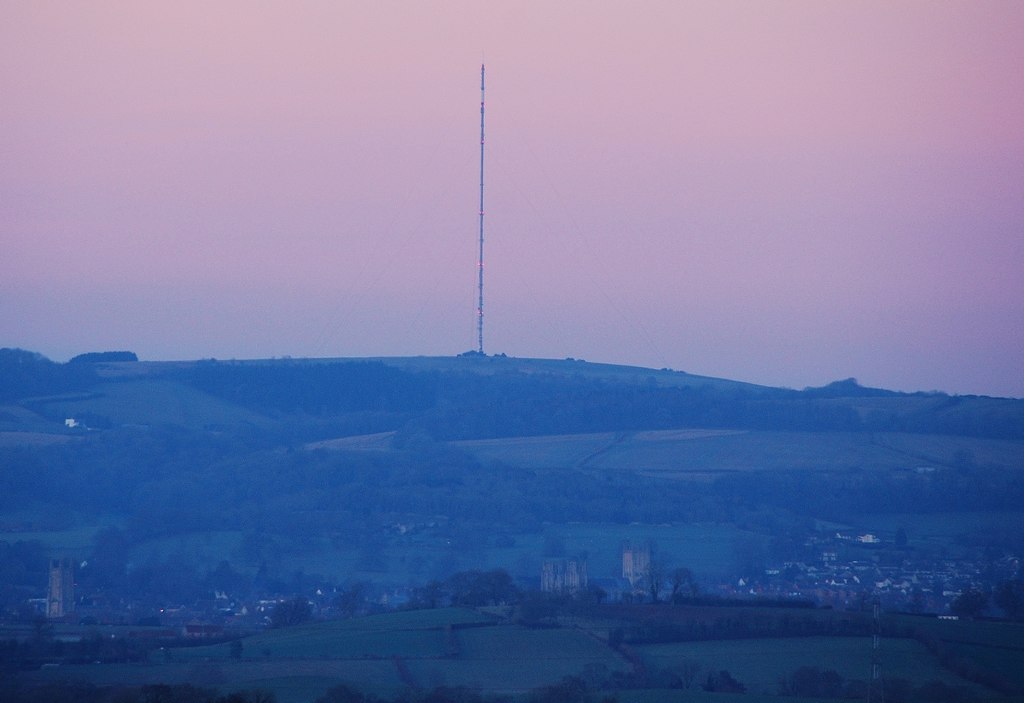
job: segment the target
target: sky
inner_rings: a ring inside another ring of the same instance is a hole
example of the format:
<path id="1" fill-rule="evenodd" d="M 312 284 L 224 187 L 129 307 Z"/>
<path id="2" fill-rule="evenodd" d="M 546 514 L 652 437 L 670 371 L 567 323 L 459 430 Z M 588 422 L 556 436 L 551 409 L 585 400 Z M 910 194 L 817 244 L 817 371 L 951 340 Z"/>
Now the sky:
<path id="1" fill-rule="evenodd" d="M 85 351 L 132 349 L 143 359 L 452 355 L 476 348 L 480 65 L 487 63 L 484 351 L 522 357 L 571 358 L 663 368 L 797 389 L 855 376 L 861 384 L 903 390 L 1024 397 L 1024 4 L 1015 0 L 548 2 L 81 1 L 1 0 L 0 13 L 0 345 L 30 349 L 60 362 Z"/>

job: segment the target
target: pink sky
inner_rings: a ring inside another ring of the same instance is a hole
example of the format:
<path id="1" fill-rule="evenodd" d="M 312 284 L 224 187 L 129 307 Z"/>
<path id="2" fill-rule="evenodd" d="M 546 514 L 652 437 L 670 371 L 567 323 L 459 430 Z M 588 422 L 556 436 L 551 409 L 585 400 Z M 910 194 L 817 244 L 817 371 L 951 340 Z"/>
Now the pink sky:
<path id="1" fill-rule="evenodd" d="M 89 350 L 130 349 L 147 359 L 455 354 L 475 347 L 479 64 L 486 60 L 488 81 L 486 348 L 489 353 L 627 363 L 799 388 L 848 377 L 887 388 L 1024 397 L 1024 2 L 490 2 L 132 2 L 5 2 L 0 18 L 0 345 L 33 349 L 59 361 Z"/>

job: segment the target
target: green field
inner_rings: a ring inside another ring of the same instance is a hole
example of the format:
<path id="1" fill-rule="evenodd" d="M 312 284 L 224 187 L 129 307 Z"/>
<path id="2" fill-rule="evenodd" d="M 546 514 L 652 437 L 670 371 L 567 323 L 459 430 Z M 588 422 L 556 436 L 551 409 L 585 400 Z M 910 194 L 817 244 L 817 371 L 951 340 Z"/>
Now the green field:
<path id="1" fill-rule="evenodd" d="M 67 400 L 56 398 L 46 404 L 69 418 L 85 412 L 106 417 L 117 425 L 174 425 L 199 428 L 247 423 L 258 425 L 267 422 L 264 416 L 177 382 L 144 378 L 97 385 L 88 398 Z"/>
<path id="2" fill-rule="evenodd" d="M 725 669 L 754 693 L 773 693 L 777 691 L 779 680 L 801 666 L 816 667 L 821 670 L 832 669 L 848 680 L 869 680 L 871 668 L 871 642 L 869 638 L 808 637 L 802 638 L 735 640 L 637 646 L 649 668 L 674 670 L 683 661 L 697 662 L 704 674 Z M 882 644 L 885 677 L 903 678 L 917 685 L 933 680 L 939 680 L 951 685 L 975 686 L 943 669 L 922 644 L 909 639 L 885 639 Z"/>
<path id="3" fill-rule="evenodd" d="M 465 686 L 492 693 L 508 693 L 520 698 L 529 690 L 556 682 L 568 675 L 594 676 L 633 672 L 631 660 L 607 646 L 602 637 L 608 623 L 583 620 L 558 628 L 530 629 L 478 610 L 453 608 L 434 610 L 398 612 L 262 632 L 243 639 L 241 651 L 233 657 L 230 644 L 157 650 L 145 664 L 100 664 L 49 668 L 29 675 L 35 681 L 70 679 L 105 684 L 189 683 L 226 690 L 263 689 L 273 691 L 282 703 L 309 703 L 333 685 L 344 683 L 387 697 L 409 687 Z M 701 692 L 698 685 L 711 673 L 725 669 L 748 688 L 743 701 L 777 700 L 778 681 L 802 666 L 836 670 L 846 681 L 866 681 L 871 668 L 871 640 L 866 637 L 806 637 L 682 642 L 629 646 L 651 677 L 666 670 L 680 673 L 685 662 L 697 665 L 690 690 L 626 691 L 619 696 L 621 701 L 729 701 L 732 696 Z M 934 629 L 1003 675 L 1018 669 L 1024 628 L 997 623 L 979 623 L 897 618 L 898 626 L 913 624 Z M 916 686 L 933 680 L 968 689 L 981 700 L 998 699 L 998 695 L 943 669 L 934 655 L 915 639 L 884 638 L 880 647 L 885 678 L 905 680 Z M 763 611 L 763 617 L 777 616 L 777 611 Z"/>
<path id="4" fill-rule="evenodd" d="M 896 621 L 904 628 L 912 628 L 940 642 L 945 649 L 958 659 L 962 659 L 984 669 L 996 672 L 1003 678 L 1024 690 L 1024 624 L 986 621 L 953 621 L 907 616 L 895 616 Z"/>
<path id="5" fill-rule="evenodd" d="M 246 656 L 277 659 L 378 659 L 395 657 L 444 656 L 447 650 L 446 628 L 495 626 L 497 618 L 465 609 L 452 608 L 433 610 L 405 611 L 346 620 L 338 620 L 264 632 L 245 639 Z M 180 657 L 196 660 L 226 660 L 230 658 L 230 646 L 224 644 L 180 650 Z"/>
<path id="6" fill-rule="evenodd" d="M 165 374 L 185 372 L 199 362 L 144 362 L 110 362 L 96 365 L 99 376 L 107 380 L 82 393 L 43 399 L 47 417 L 73 417 L 85 413 L 101 416 L 118 425 L 175 425 L 197 429 L 229 425 L 268 425 L 266 416 L 203 392 L 177 380 L 164 380 Z M 750 384 L 674 372 L 608 364 L 585 363 L 565 360 L 451 357 L 386 357 L 380 358 L 294 359 L 280 362 L 291 364 L 319 364 L 376 361 L 408 371 L 464 372 L 487 375 L 502 373 L 571 375 L 577 377 L 630 383 L 653 382 L 662 386 L 702 386 L 720 388 L 758 388 Z M 62 421 L 48 420 L 15 405 L 0 408 L 20 424 L 15 429 L 59 433 L 63 431 Z M 32 443 L 44 440 L 22 433 L 6 438 L 15 443 Z M 233 361 L 229 363 L 248 365 L 271 364 L 274 360 Z"/>
<path id="7" fill-rule="evenodd" d="M 609 670 L 628 669 L 628 663 L 606 645 L 580 629 L 532 629 L 498 622 L 493 616 L 463 609 L 442 610 L 401 612 L 344 621 L 333 621 L 261 633 L 244 639 L 240 658 L 233 658 L 228 644 L 167 650 L 155 654 L 147 664 L 67 666 L 35 673 L 37 680 L 78 679 L 100 684 L 192 683 L 225 689 L 264 688 L 275 691 L 282 703 L 310 701 L 331 686 L 343 682 L 387 696 L 407 687 L 430 688 L 441 685 L 478 687 L 493 692 L 520 692 L 560 680 L 564 676 L 578 673 L 589 664 L 605 665 Z"/>
<path id="8" fill-rule="evenodd" d="M 611 432 L 573 435 L 524 437 L 463 441 L 455 444 L 482 459 L 500 461 L 508 465 L 520 468 L 565 468 L 579 466 L 589 457 L 606 449 L 617 441 L 618 434 Z"/>
<path id="9" fill-rule="evenodd" d="M 612 670 L 625 670 L 630 667 L 623 659 L 604 644 L 577 630 L 562 629 L 548 630 L 530 630 L 517 625 L 503 625 L 491 628 L 459 630 L 456 634 L 458 655 L 444 660 L 421 658 L 407 662 L 413 677 L 427 687 L 442 685 L 459 685 L 506 693 L 524 692 L 530 689 L 555 682 L 567 675 L 580 673 L 589 664 L 605 665 Z"/>
<path id="10" fill-rule="evenodd" d="M 164 662 L 138 665 L 122 664 L 64 666 L 38 673 L 34 678 L 40 681 L 55 681 L 60 680 L 85 681 L 98 685 L 115 685 L 138 686 L 160 683 L 169 684 L 189 684 L 229 691 L 247 689 L 265 689 L 274 692 L 280 703 L 310 703 L 332 686 L 344 683 L 383 695 L 394 694 L 405 687 L 392 660 L 265 660 L 244 658 L 238 661 L 196 662 Z"/>
<path id="11" fill-rule="evenodd" d="M 736 471 L 793 470 L 840 471 L 853 469 L 912 472 L 922 468 L 940 469 L 953 467 L 967 458 L 976 463 L 1015 469 L 1024 468 L 1024 443 L 1013 441 L 898 433 L 786 432 L 681 429 L 675 430 L 507 438 L 457 442 L 458 446 L 481 458 L 523 468 L 584 468 L 596 470 L 623 470 L 668 477 L 703 478 L 705 474 Z"/>

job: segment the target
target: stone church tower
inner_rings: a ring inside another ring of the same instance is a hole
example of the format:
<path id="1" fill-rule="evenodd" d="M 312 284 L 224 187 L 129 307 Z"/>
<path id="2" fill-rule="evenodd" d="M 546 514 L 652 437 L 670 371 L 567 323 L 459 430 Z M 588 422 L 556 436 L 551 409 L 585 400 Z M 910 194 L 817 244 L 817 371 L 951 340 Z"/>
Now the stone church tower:
<path id="1" fill-rule="evenodd" d="M 51 559 L 49 563 L 49 579 L 47 605 L 47 618 L 62 618 L 74 611 L 74 592 L 73 563 L 71 559 L 64 558 L 60 559 Z"/>

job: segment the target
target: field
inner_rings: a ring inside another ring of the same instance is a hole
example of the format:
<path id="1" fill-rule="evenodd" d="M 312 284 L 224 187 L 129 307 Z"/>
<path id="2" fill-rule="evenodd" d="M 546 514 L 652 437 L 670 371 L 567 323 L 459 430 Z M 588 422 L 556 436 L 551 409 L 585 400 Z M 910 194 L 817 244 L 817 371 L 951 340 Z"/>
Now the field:
<path id="1" fill-rule="evenodd" d="M 806 637 L 802 638 L 736 640 L 678 643 L 637 647 L 649 669 L 672 669 L 684 661 L 696 662 L 704 672 L 727 670 L 753 693 L 775 693 L 778 689 L 778 681 L 800 666 L 816 667 L 821 670 L 832 669 L 848 680 L 868 680 L 871 669 L 871 640 L 865 637 Z M 944 670 L 922 644 L 908 639 L 883 640 L 884 676 L 905 678 L 916 686 L 935 679 L 948 684 L 971 686 L 968 682 Z"/>
<path id="2" fill-rule="evenodd" d="M 226 689 L 261 688 L 273 689 L 282 703 L 310 701 L 329 687 L 343 682 L 387 696 L 408 687 L 471 686 L 494 692 L 520 693 L 582 671 L 588 664 L 602 665 L 611 670 L 630 668 L 621 656 L 583 631 L 572 629 L 532 630 L 469 610 L 448 609 L 397 613 L 269 631 L 244 639 L 241 657 L 233 658 L 228 644 L 167 650 L 145 665 L 67 666 L 38 673 L 39 679 L 84 679 L 98 684 L 117 683 L 189 682 Z"/>
<path id="3" fill-rule="evenodd" d="M 198 362 L 143 361 L 139 362 L 108 362 L 95 365 L 102 382 L 86 390 L 35 398 L 24 405 L 16 404 L 0 405 L 0 445 L 30 446 L 59 441 L 68 436 L 63 424 L 64 418 L 85 417 L 100 418 L 114 426 L 170 425 L 200 430 L 229 426 L 272 427 L 280 413 L 266 414 L 223 400 L 168 375 L 185 373 Z M 711 388 L 759 388 L 753 384 L 686 374 L 681 372 L 568 360 L 454 357 L 386 357 L 382 358 L 347 358 L 260 360 L 232 360 L 228 363 L 253 366 L 280 363 L 309 365 L 375 361 L 410 372 L 465 373 L 487 375 L 510 373 L 529 375 L 554 375 L 633 384 L 643 382 L 669 387 L 701 386 Z M 341 443 L 346 448 L 357 448 L 348 443 Z"/>
<path id="4" fill-rule="evenodd" d="M 721 472 L 791 470 L 826 471 L 861 470 L 906 471 L 951 468 L 968 456 L 972 462 L 1014 469 L 1024 468 L 1024 446 L 1021 442 L 975 438 L 893 433 L 805 432 L 776 432 L 680 429 L 674 430 L 509 438 L 458 442 L 459 446 L 482 459 L 494 460 L 522 468 L 584 468 L 596 470 L 624 470 L 666 477 L 698 479 Z"/>
<path id="5" fill-rule="evenodd" d="M 913 628 L 937 641 L 954 657 L 965 660 L 976 666 L 994 671 L 1017 686 L 1024 689 L 1024 667 L 1020 666 L 1024 659 L 1024 625 L 998 622 L 976 621 L 953 622 L 927 618 L 917 618 L 909 616 L 896 617 L 901 626 Z"/>
<path id="6" fill-rule="evenodd" d="M 247 423 L 258 425 L 266 423 L 266 418 L 259 414 L 221 400 L 181 383 L 144 379 L 101 384 L 90 394 L 79 399 L 62 400 L 56 397 L 47 403 L 66 417 L 73 417 L 84 412 L 106 417 L 116 425 L 132 424 L 171 425 L 200 428 Z"/>
<path id="7" fill-rule="evenodd" d="M 558 628 L 530 629 L 488 612 L 453 608 L 401 612 L 266 631 L 243 639 L 240 652 L 229 643 L 154 651 L 148 663 L 70 666 L 45 669 L 30 675 L 35 680 L 78 679 L 100 684 L 190 683 L 230 690 L 259 688 L 273 691 L 282 703 L 307 703 L 340 682 L 385 696 L 410 688 L 430 689 L 439 686 L 465 686 L 492 693 L 508 693 L 522 701 L 529 690 L 559 681 L 563 676 L 578 675 L 597 683 L 618 672 L 628 674 L 635 669 L 632 661 L 604 643 L 607 622 L 576 619 Z M 802 666 L 835 670 L 848 681 L 865 681 L 870 671 L 871 645 L 869 637 L 803 637 L 792 638 L 724 640 L 631 645 L 651 677 L 665 670 L 680 672 L 685 662 L 698 666 L 689 690 L 622 691 L 621 701 L 730 701 L 731 695 L 700 692 L 698 685 L 709 673 L 725 669 L 748 688 L 743 701 L 776 700 L 778 681 Z M 942 668 L 936 657 L 917 640 L 884 637 L 881 647 L 885 677 L 918 685 L 935 680 L 967 688 L 981 700 L 999 696 Z M 1006 653 L 1003 661 L 989 660 L 989 665 L 1003 672 L 1015 669 L 1024 643 L 1020 628 L 997 623 L 949 622 L 916 618 L 911 622 L 937 628 L 961 646 Z M 779 612 L 767 609 L 760 617 L 776 617 Z"/>

